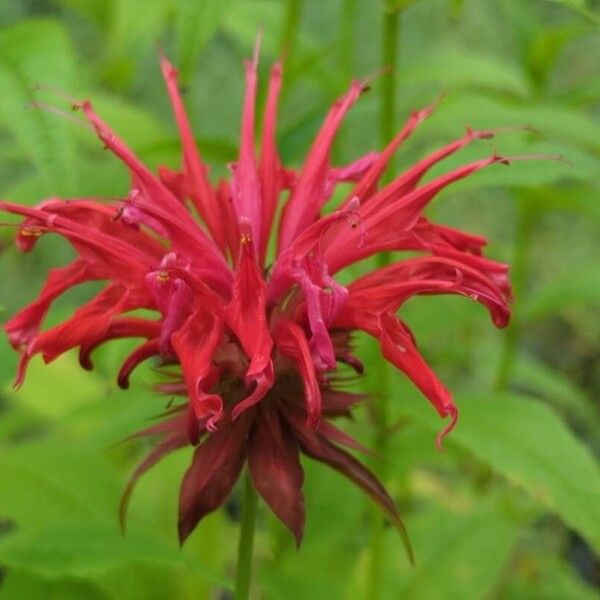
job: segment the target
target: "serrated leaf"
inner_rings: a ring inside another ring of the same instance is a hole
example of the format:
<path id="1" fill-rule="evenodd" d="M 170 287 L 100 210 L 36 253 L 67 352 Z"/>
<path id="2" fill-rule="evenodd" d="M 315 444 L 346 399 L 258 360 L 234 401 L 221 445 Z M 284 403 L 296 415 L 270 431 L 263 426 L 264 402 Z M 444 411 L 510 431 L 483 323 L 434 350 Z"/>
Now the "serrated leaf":
<path id="1" fill-rule="evenodd" d="M 34 93 L 35 86 L 42 84 L 69 94 L 73 94 L 76 81 L 74 51 L 61 25 L 51 21 L 35 21 L 31 20 L 2 30 L 0 36 L 0 125 L 10 132 L 18 145 L 44 177 L 46 194 L 70 194 L 76 185 L 76 155 L 72 124 L 56 115 L 37 109 L 28 108 L 30 103 L 44 96 L 40 93 Z"/>

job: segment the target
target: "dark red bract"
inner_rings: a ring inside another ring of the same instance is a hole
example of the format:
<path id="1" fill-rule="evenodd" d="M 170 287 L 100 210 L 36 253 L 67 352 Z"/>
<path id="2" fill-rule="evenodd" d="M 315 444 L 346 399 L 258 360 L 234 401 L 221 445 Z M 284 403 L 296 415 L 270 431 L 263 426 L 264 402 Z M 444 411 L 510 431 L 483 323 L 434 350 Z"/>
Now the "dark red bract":
<path id="1" fill-rule="evenodd" d="M 474 140 L 492 137 L 492 131 L 473 131 L 420 161 L 385 186 L 379 182 L 394 151 L 432 111 L 432 107 L 413 113 L 404 127 L 381 153 L 370 153 L 347 166 L 332 167 L 330 157 L 333 140 L 346 113 L 365 89 L 358 81 L 332 106 L 300 170 L 282 167 L 275 141 L 277 106 L 283 68 L 278 64 L 271 70 L 259 158 L 255 154 L 255 106 L 257 83 L 257 57 L 246 64 L 246 87 L 239 158 L 231 167 L 231 180 L 212 185 L 194 140 L 177 86 L 177 73 L 163 57 L 162 69 L 183 144 L 183 159 L 180 171 L 162 168 L 154 175 L 96 114 L 88 101 L 78 105 L 107 148 L 129 167 L 132 183 L 128 196 L 112 206 L 89 199 L 48 199 L 33 209 L 4 201 L 0 209 L 25 217 L 17 236 L 18 247 L 28 252 L 42 234 L 56 233 L 69 240 L 78 256 L 70 265 L 51 271 L 39 298 L 4 325 L 13 346 L 22 354 L 17 382 L 22 382 L 29 359 L 39 353 L 47 363 L 72 348 L 79 348 L 81 366 L 92 369 L 91 352 L 102 343 L 117 338 L 139 338 L 143 340 L 126 359 L 117 377 L 120 387 L 128 387 L 130 374 L 139 363 L 154 357 L 162 364 L 180 365 L 180 377 L 166 378 L 159 391 L 187 398 L 157 424 L 137 434 L 159 438 L 156 446 L 135 472 L 124 496 L 123 515 L 134 481 L 165 454 L 191 443 L 197 446 L 181 487 L 179 531 L 183 541 L 203 517 L 223 504 L 246 463 L 259 494 L 300 542 L 304 526 L 303 471 L 298 457 L 301 452 L 338 470 L 372 497 L 398 527 L 402 528 L 394 502 L 372 473 L 343 448 L 362 449 L 358 443 L 332 424 L 331 419 L 347 416 L 362 396 L 337 389 L 333 375 L 341 362 L 363 373 L 350 343 L 352 331 L 363 331 L 379 340 L 383 356 L 407 375 L 449 423 L 437 442 L 456 422 L 458 411 L 449 393 L 420 355 L 410 329 L 396 314 L 405 301 L 417 294 L 461 294 L 484 304 L 499 328 L 508 323 L 510 292 L 506 266 L 482 257 L 485 239 L 430 222 L 422 214 L 428 203 L 445 187 L 505 158 L 494 154 L 422 183 L 431 167 Z M 52 301 L 71 287 L 93 280 L 106 281 L 104 289 L 63 323 L 42 332 L 41 327 Z M 412 257 L 371 272 L 345 287 L 334 279 L 337 272 L 355 262 L 386 251 L 410 251 Z M 353 182 L 352 190 L 336 211 L 323 216 L 322 211 L 339 182 Z M 289 192 L 277 227 L 276 254 L 270 269 L 265 264 L 281 192 Z M 138 309 L 155 310 L 156 318 L 139 317 Z"/>

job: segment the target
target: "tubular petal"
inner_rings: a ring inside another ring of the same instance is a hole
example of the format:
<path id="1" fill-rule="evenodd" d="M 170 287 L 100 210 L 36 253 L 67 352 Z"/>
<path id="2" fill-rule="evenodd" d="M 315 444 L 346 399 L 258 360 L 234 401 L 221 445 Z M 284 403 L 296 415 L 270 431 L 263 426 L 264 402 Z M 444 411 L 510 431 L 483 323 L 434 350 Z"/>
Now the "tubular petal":
<path id="1" fill-rule="evenodd" d="M 250 362 L 245 378 L 248 384 L 256 384 L 250 396 L 236 406 L 233 414 L 235 419 L 242 412 L 260 400 L 272 386 L 274 381 L 273 364 L 271 358 L 273 343 L 266 316 L 266 288 L 264 280 L 256 264 L 252 237 L 242 236 L 237 276 L 234 286 L 232 299 L 225 309 L 225 316 L 227 324 L 237 337 Z"/>
<path id="2" fill-rule="evenodd" d="M 233 173 L 231 188 L 231 194 L 238 223 L 240 226 L 245 220 L 248 224 L 253 241 L 253 250 L 257 259 L 261 246 L 262 224 L 262 199 L 254 151 L 255 106 L 256 102 L 258 47 L 253 60 L 245 63 L 246 78 L 246 92 L 244 102 L 240 148 L 238 162 L 231 166 Z"/>
<path id="3" fill-rule="evenodd" d="M 281 87 L 282 73 L 282 64 L 278 61 L 271 70 L 262 134 L 261 155 L 259 166 L 259 173 L 262 196 L 262 208 L 260 248 L 260 263 L 263 263 L 277 206 L 277 201 L 284 186 L 284 177 L 275 140 L 277 116 L 277 105 Z"/>
<path id="4" fill-rule="evenodd" d="M 321 392 L 309 346 L 303 331 L 296 323 L 288 320 L 278 321 L 274 334 L 277 347 L 280 352 L 294 360 L 302 377 L 305 394 L 306 410 L 308 417 L 308 425 L 314 428 L 318 425 L 321 415 Z"/>
<path id="5" fill-rule="evenodd" d="M 199 214 L 206 224 L 213 238 L 220 248 L 224 250 L 226 241 L 220 213 L 217 204 L 217 198 L 208 178 L 206 166 L 203 162 L 195 142 L 190 123 L 178 89 L 177 81 L 178 73 L 163 55 L 161 58 L 161 68 L 167 87 L 173 110 L 183 144 L 183 161 L 184 175 L 190 181 L 186 186 Z"/>
<path id="6" fill-rule="evenodd" d="M 205 386 L 212 368 L 212 360 L 217 347 L 221 341 L 223 330 L 223 321 L 204 308 L 198 307 L 188 318 L 181 328 L 171 335 L 171 343 L 178 357 L 188 389 L 191 404 L 198 418 L 209 417 L 209 429 L 212 429 L 223 413 L 223 403 L 220 395 L 209 393 Z"/>
<path id="7" fill-rule="evenodd" d="M 160 355 L 160 339 L 151 339 L 138 346 L 125 360 L 119 372 L 117 381 L 119 386 L 123 389 L 129 389 L 129 378 L 133 370 L 141 363 L 149 358 Z"/>
<path id="8" fill-rule="evenodd" d="M 351 88 L 345 95 L 338 99 L 329 112 L 309 152 L 292 194 L 285 207 L 282 215 L 278 249 L 280 253 L 286 249 L 298 235 L 316 219 L 323 204 L 327 200 L 326 189 L 327 177 L 329 170 L 329 157 L 332 144 L 336 133 L 348 111 L 365 89 L 362 82 L 353 82 Z"/>

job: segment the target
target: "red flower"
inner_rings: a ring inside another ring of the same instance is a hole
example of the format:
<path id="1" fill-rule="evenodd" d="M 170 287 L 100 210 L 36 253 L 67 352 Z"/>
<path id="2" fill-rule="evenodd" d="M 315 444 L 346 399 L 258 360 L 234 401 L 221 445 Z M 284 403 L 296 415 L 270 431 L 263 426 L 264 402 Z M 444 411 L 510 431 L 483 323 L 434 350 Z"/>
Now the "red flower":
<path id="1" fill-rule="evenodd" d="M 450 394 L 421 356 L 409 327 L 395 315 L 404 302 L 415 294 L 461 294 L 484 304 L 499 328 L 508 323 L 510 292 L 506 266 L 482 257 L 485 239 L 430 222 L 422 214 L 428 203 L 446 186 L 505 158 L 494 154 L 422 183 L 431 167 L 474 140 L 492 137 L 492 131 L 473 131 L 420 161 L 384 187 L 379 182 L 394 151 L 432 111 L 432 107 L 413 113 L 404 128 L 381 153 L 371 153 L 342 168 L 330 165 L 332 143 L 344 116 L 365 89 L 359 81 L 331 107 L 300 171 L 282 167 L 275 143 L 276 115 L 283 68 L 277 63 L 271 71 L 259 159 L 255 155 L 255 112 L 257 57 L 246 65 L 246 87 L 239 158 L 231 167 L 231 180 L 212 185 L 198 150 L 177 87 L 177 73 L 163 57 L 161 66 L 184 147 L 181 170 L 160 169 L 158 176 L 151 172 L 84 101 L 78 105 L 107 148 L 129 167 L 132 183 L 128 195 L 114 207 L 87 199 L 48 199 L 34 209 L 2 201 L 0 209 L 23 216 L 16 243 L 27 252 L 44 233 L 59 233 L 71 243 L 78 256 L 70 265 L 51 271 L 39 298 L 4 325 L 12 345 L 22 353 L 17 382 L 22 382 L 29 359 L 40 352 L 47 363 L 78 346 L 82 367 L 92 369 L 91 352 L 107 340 L 129 337 L 145 340 L 127 357 L 118 375 L 119 386 L 127 388 L 132 370 L 150 357 L 165 365 L 180 365 L 181 378 L 165 379 L 159 391 L 186 398 L 159 423 L 136 435 L 157 436 L 158 444 L 135 472 L 124 495 L 123 514 L 135 480 L 164 455 L 191 442 L 197 446 L 181 487 L 179 531 L 182 542 L 203 517 L 223 504 L 246 462 L 257 490 L 300 543 L 304 525 L 303 472 L 299 459 L 300 452 L 339 471 L 371 496 L 399 528 L 403 529 L 392 499 L 372 473 L 342 447 L 361 450 L 360 444 L 332 424 L 331 419 L 345 416 L 364 397 L 336 389 L 334 373 L 341 362 L 362 373 L 363 367 L 352 351 L 351 333 L 360 329 L 379 340 L 383 356 L 406 374 L 449 423 L 437 441 L 455 425 L 458 412 Z M 71 287 L 92 280 L 107 281 L 104 289 L 63 323 L 42 332 L 41 327 L 51 302 Z M 333 276 L 346 266 L 382 251 L 413 251 L 419 255 L 376 270 L 344 287 Z M 352 191 L 338 209 L 324 217 L 321 212 L 339 182 L 356 182 Z M 289 192 L 277 229 L 277 252 L 271 268 L 264 266 L 281 192 Z M 156 318 L 132 316 L 138 308 L 156 311 Z"/>

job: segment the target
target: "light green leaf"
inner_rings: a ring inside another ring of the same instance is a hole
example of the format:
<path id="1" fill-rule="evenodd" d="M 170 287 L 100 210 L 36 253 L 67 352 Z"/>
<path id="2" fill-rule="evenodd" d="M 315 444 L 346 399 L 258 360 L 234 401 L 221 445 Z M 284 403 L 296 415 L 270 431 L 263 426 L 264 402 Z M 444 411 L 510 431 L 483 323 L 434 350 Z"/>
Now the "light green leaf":
<path id="1" fill-rule="evenodd" d="M 527 569 L 517 569 L 504 588 L 506 598 L 521 600 L 535 599 L 552 600 L 600 600 L 600 593 L 591 586 L 587 584 L 572 564 L 568 564 L 563 560 L 550 555 L 544 556 L 536 556 L 540 551 L 527 558 L 529 565 Z"/>
<path id="2" fill-rule="evenodd" d="M 471 590 L 472 598 L 486 598 L 508 561 L 517 536 L 518 526 L 503 515 L 500 507 L 484 506 L 472 506 L 463 513 L 433 508 L 425 511 L 408 523 L 409 531 L 416 551 L 416 565 L 414 569 L 406 573 L 398 585 L 394 570 L 390 570 L 389 589 L 394 591 L 393 597 L 427 600 L 433 598 L 462 598 L 465 590 Z"/>
<path id="3" fill-rule="evenodd" d="M 515 363 L 512 381 L 521 388 L 543 398 L 562 410 L 566 414 L 575 419 L 578 425 L 585 427 L 592 433 L 600 434 L 600 413 L 594 406 L 585 393 L 566 375 L 561 373 L 533 357 L 521 355 Z"/>
<path id="4" fill-rule="evenodd" d="M 86 582 L 62 581 L 49 581 L 26 572 L 11 569 L 6 575 L 0 587 L 0 600 L 14 600 L 18 599 L 37 600 L 89 600 L 106 600 L 106 596 L 96 589 L 94 585 Z"/>
<path id="5" fill-rule="evenodd" d="M 50 365 L 45 365 L 39 356 L 34 358 L 29 365 L 26 381 L 21 389 L 17 391 L 13 390 L 11 386 L 6 386 L 4 394 L 27 407 L 34 413 L 52 419 L 61 419 L 80 406 L 94 400 L 102 398 L 109 391 L 109 387 L 94 373 L 83 373 L 75 354 L 69 353 L 60 357 Z"/>
<path id="6" fill-rule="evenodd" d="M 141 106 L 130 103 L 119 97 L 95 91 L 92 96 L 94 107 L 102 118 L 131 148 L 136 150 L 142 146 L 152 144 L 165 138 L 171 129 L 161 120 Z M 86 131 L 86 139 L 97 149 L 101 148 L 101 144 L 94 134 Z M 157 90 L 162 93 L 161 81 L 157 81 Z M 113 161 L 119 161 L 115 157 Z"/>
<path id="7" fill-rule="evenodd" d="M 64 522 L 30 535 L 15 535 L 0 543 L 0 563 L 18 570 L 31 572 L 52 580 L 70 578 L 77 580 L 95 581 L 108 592 L 109 597 L 142 598 L 156 598 L 179 597 L 183 589 L 197 578 L 206 579 L 221 586 L 231 587 L 227 580 L 216 575 L 186 557 L 178 548 L 168 546 L 156 539 L 132 532 L 122 535 L 116 526 L 76 524 Z"/>
<path id="8" fill-rule="evenodd" d="M 596 13 L 591 10 L 589 3 L 585 0 L 545 0 L 549 2 L 562 5 L 578 13 L 592 21 L 597 24 L 600 24 L 600 17 Z"/>
<path id="9" fill-rule="evenodd" d="M 585 538 L 596 551 L 600 550 L 600 470 L 588 450 L 571 432 L 552 410 L 541 402 L 517 395 L 495 395 L 484 398 L 460 398 L 458 402 L 461 412 L 461 418 L 450 439 L 466 448 L 515 485 L 527 492 L 532 498 L 555 513 Z"/>
<path id="10" fill-rule="evenodd" d="M 116 520 L 117 508 L 122 486 L 120 481 L 98 454 L 90 452 L 74 440 L 67 440 L 64 433 L 60 440 L 50 439 L 13 446 L 3 446 L 0 455 L 0 479 L 2 483 L 2 493 L 0 497 L 0 515 L 16 522 L 21 531 L 31 531 L 50 524 L 58 519 Z"/>
<path id="11" fill-rule="evenodd" d="M 48 93 L 34 92 L 35 86 L 44 85 L 68 94 L 74 94 L 76 81 L 74 52 L 61 26 L 51 21 L 35 21 L 31 20 L 0 31 L 0 125 L 13 135 L 15 141 L 44 177 L 47 194 L 68 194 L 75 189 L 76 177 L 76 156 L 73 135 L 73 125 L 67 120 L 39 109 L 30 108 L 31 102 L 41 100 L 57 105 L 56 97 Z"/>
<path id="12" fill-rule="evenodd" d="M 274 56 L 278 54 L 280 41 L 277 36 L 281 30 L 284 4 L 262 0 L 246 0 L 242 2 L 236 2 L 227 13 L 224 25 L 225 30 L 242 43 L 245 48 L 252 48 L 257 38 L 258 33 L 262 30 L 264 33 L 262 41 L 262 49 L 264 54 L 268 56 Z"/>
<path id="13" fill-rule="evenodd" d="M 463 88 L 470 88 L 483 89 L 507 92 L 517 96 L 527 96 L 529 92 L 529 87 L 526 79 L 518 66 L 503 61 L 496 57 L 478 53 L 469 52 L 459 48 L 436 48 L 424 58 L 402 70 L 399 76 L 403 85 L 412 86 L 425 83 L 434 84 L 442 91 L 452 91 Z"/>
<path id="14" fill-rule="evenodd" d="M 205 0 L 201 2 L 192 2 L 188 0 L 177 0 L 177 16 L 176 21 L 177 29 L 178 57 L 177 66 L 181 74 L 181 85 L 187 85 L 190 81 L 194 70 L 201 53 L 204 48 L 221 26 L 228 13 L 236 3 L 235 0 L 226 1 L 220 0 Z"/>
<path id="15" fill-rule="evenodd" d="M 527 125 L 534 128 L 544 141 L 563 140 L 600 154 L 600 123 L 582 111 L 551 104 L 530 102 L 525 104 L 503 101 L 482 94 L 468 93 L 452 93 L 440 105 L 436 112 L 422 127 L 423 131 L 432 130 L 448 136 L 455 136 L 461 127 L 468 126 L 475 128 L 490 128 Z"/>
<path id="16" fill-rule="evenodd" d="M 598 266 L 594 264 L 557 275 L 550 281 L 539 289 L 535 290 L 523 304 L 520 310 L 520 314 L 523 319 L 532 320 L 541 318 L 573 307 L 589 304 L 597 305 L 600 301 L 600 278 L 598 274 Z"/>

